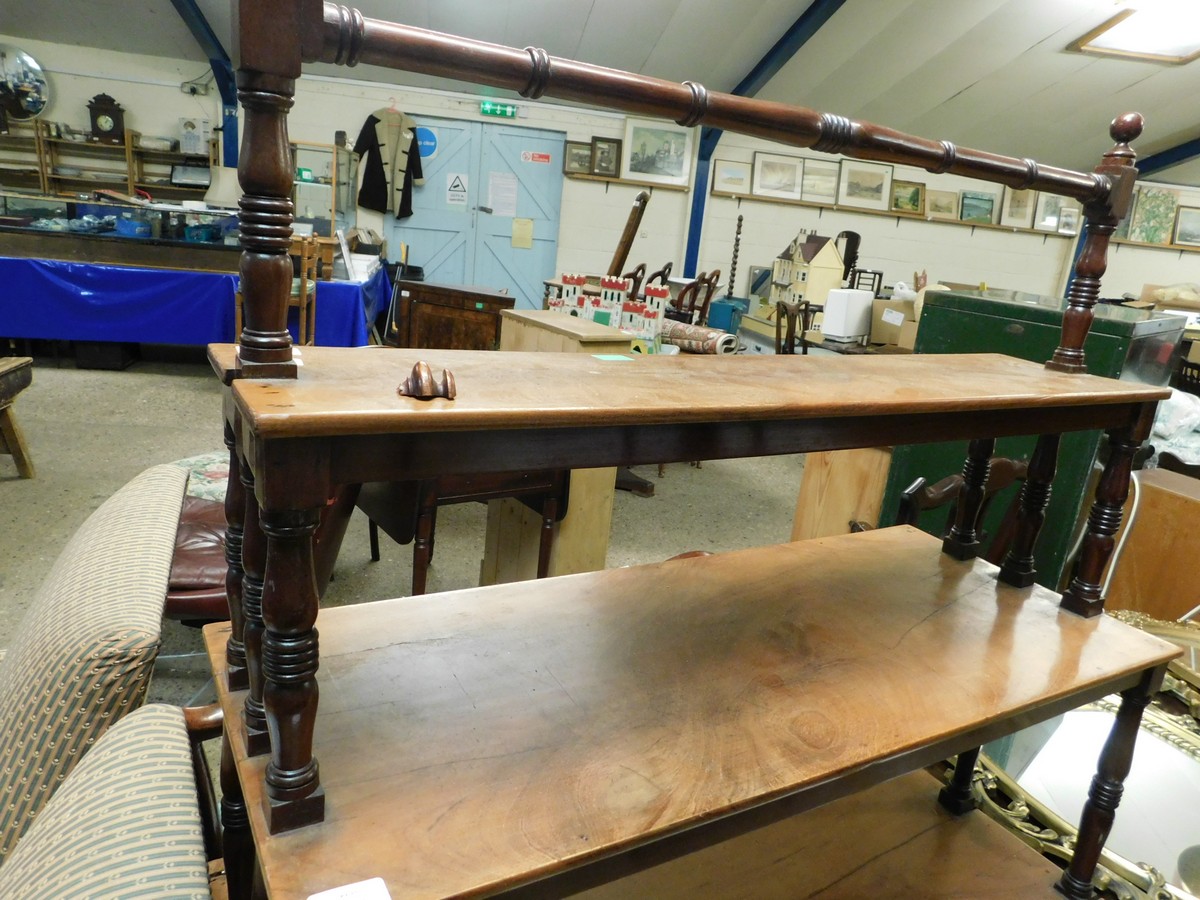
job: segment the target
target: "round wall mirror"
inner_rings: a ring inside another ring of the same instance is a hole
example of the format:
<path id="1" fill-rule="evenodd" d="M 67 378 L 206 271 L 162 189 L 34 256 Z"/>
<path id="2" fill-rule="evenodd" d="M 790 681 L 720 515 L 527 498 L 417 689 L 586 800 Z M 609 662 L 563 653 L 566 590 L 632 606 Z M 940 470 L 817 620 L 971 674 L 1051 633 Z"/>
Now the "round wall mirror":
<path id="1" fill-rule="evenodd" d="M 49 89 L 45 74 L 33 58 L 17 48 L 10 45 L 0 44 L 0 106 L 9 118 L 15 120 L 28 120 L 36 117 L 44 110 L 49 101 Z"/>

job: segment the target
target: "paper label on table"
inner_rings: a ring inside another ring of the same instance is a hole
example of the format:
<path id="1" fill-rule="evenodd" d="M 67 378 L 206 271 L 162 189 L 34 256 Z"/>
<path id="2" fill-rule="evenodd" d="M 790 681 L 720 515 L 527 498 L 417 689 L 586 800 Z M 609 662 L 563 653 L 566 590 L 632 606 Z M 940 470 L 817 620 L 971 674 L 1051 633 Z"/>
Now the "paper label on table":
<path id="1" fill-rule="evenodd" d="M 447 173 L 446 204 L 452 206 L 467 206 L 468 178 L 466 174 L 456 173 Z"/>
<path id="2" fill-rule="evenodd" d="M 390 895 L 382 878 L 377 877 L 371 879 L 320 892 L 309 896 L 306 900 L 392 900 Z"/>
<path id="3" fill-rule="evenodd" d="M 898 327 L 903 325 L 906 321 L 906 317 L 903 311 L 889 308 L 885 308 L 882 318 L 885 323 Z"/>
<path id="4" fill-rule="evenodd" d="M 531 249 L 533 245 L 533 229 L 534 223 L 532 219 L 522 218 L 514 218 L 512 222 L 512 245 L 514 248 Z"/>
<path id="5" fill-rule="evenodd" d="M 488 195 L 489 199 L 487 204 L 492 210 L 493 215 L 511 217 L 517 215 L 518 182 L 514 173 L 491 171 L 489 175 Z"/>
<path id="6" fill-rule="evenodd" d="M 618 354 L 593 354 L 593 357 L 602 361 L 633 361 L 633 358 L 629 356 Z"/>

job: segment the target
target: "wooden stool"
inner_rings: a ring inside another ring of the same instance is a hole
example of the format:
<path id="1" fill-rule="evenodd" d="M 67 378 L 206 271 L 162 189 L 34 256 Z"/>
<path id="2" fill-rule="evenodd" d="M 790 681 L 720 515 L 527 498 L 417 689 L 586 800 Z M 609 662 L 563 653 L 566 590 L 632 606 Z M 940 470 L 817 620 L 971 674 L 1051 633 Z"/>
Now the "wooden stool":
<path id="1" fill-rule="evenodd" d="M 12 405 L 17 395 L 32 382 L 32 359 L 28 357 L 9 357 L 0 359 L 0 452 L 13 456 L 20 478 L 35 478 L 35 470 L 21 431 L 16 420 Z"/>

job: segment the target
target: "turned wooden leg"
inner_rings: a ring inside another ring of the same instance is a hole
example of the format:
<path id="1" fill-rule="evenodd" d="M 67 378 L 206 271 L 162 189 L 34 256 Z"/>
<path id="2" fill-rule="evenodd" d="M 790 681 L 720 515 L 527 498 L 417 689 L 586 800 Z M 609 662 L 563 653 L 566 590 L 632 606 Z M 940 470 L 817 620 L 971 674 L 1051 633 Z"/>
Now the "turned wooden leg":
<path id="1" fill-rule="evenodd" d="M 1140 684 L 1122 693 L 1122 702 L 1112 729 L 1099 757 L 1097 773 L 1093 779 L 1081 818 L 1075 851 L 1070 863 L 1057 885 L 1059 891 L 1073 900 L 1090 900 L 1093 896 L 1092 880 L 1099 857 L 1112 826 L 1123 791 L 1123 782 L 1130 770 L 1138 730 L 1143 712 L 1154 692 L 1161 683 L 1165 669 L 1160 668 L 1146 673 Z"/>
<path id="2" fill-rule="evenodd" d="M 1033 584 L 1036 576 L 1035 557 L 1035 545 L 1043 524 L 1057 465 L 1060 435 L 1040 435 L 1034 450 L 1022 490 L 1015 537 L 1001 566 L 1000 579 L 1008 584 L 1019 587 L 1027 587 Z"/>
<path id="3" fill-rule="evenodd" d="M 231 626 L 231 633 L 226 646 L 226 672 L 230 690 L 245 690 L 249 685 L 243 636 L 245 624 L 243 608 L 243 545 L 245 506 L 245 492 L 241 477 L 241 466 L 237 453 L 234 423 L 227 421 L 225 425 L 224 441 L 229 451 L 229 471 L 224 508 L 226 520 L 225 558 L 227 566 L 226 587 Z"/>
<path id="4" fill-rule="evenodd" d="M 939 804 L 956 816 L 976 809 L 978 805 L 977 799 L 971 789 L 976 765 L 980 751 L 979 746 L 958 754 L 956 761 L 951 782 L 939 792 L 938 798 Z"/>
<path id="5" fill-rule="evenodd" d="M 380 555 L 378 529 L 377 522 L 369 519 L 369 537 L 370 555 L 371 561 L 380 561 Z"/>
<path id="6" fill-rule="evenodd" d="M 974 559 L 980 552 L 978 520 L 985 496 L 985 489 L 995 444 L 995 438 L 981 438 L 970 441 L 963 471 L 963 484 L 958 501 L 955 522 L 943 543 L 943 551 L 959 560 Z"/>
<path id="7" fill-rule="evenodd" d="M 242 579 L 243 641 L 246 662 L 248 690 L 243 710 L 247 754 L 253 756 L 265 754 L 271 749 L 263 704 L 262 642 L 264 628 L 262 611 L 265 576 L 266 540 L 260 526 L 258 503 L 254 491 L 254 477 L 248 465 L 242 462 L 241 475 L 246 497 L 242 549 L 243 575 Z"/>
<path id="8" fill-rule="evenodd" d="M 222 739 L 220 770 L 220 782 L 222 791 L 221 808 L 222 839 L 229 900 L 248 900 L 252 895 L 253 875 L 255 868 L 255 848 L 250 828 L 249 818 L 229 739 L 227 733 Z"/>
<path id="9" fill-rule="evenodd" d="M 411 591 L 413 596 L 423 595 L 426 591 L 427 576 L 432 554 L 432 537 L 434 527 L 437 497 L 436 492 L 436 481 L 421 481 L 418 488 L 418 513 L 414 541 L 412 583 Z"/>
<path id="10" fill-rule="evenodd" d="M 318 822 L 324 818 L 324 791 L 320 784 L 318 765 L 312 751 L 313 733 L 318 703 L 317 669 L 319 661 L 318 638 L 315 626 L 319 602 L 312 549 L 312 536 L 319 523 L 322 507 L 302 510 L 262 510 L 261 527 L 267 538 L 266 581 L 262 608 L 264 627 L 262 646 L 263 698 L 272 756 L 266 770 L 265 812 L 271 834 Z"/>
<path id="11" fill-rule="evenodd" d="M 1086 617 L 1098 615 L 1103 611 L 1104 599 L 1101 594 L 1101 581 L 1115 545 L 1115 536 L 1122 520 L 1123 506 L 1127 498 L 1134 454 L 1149 432 L 1155 407 L 1152 403 L 1143 413 L 1137 424 L 1129 428 L 1114 429 L 1108 432 L 1109 457 L 1096 490 L 1095 500 L 1090 513 L 1076 573 L 1062 599 L 1061 607 Z"/>
<path id="12" fill-rule="evenodd" d="M 558 506 L 557 496 L 551 496 L 544 501 L 542 511 L 542 523 L 540 532 L 539 553 L 537 567 L 537 579 L 548 577 L 555 533 L 554 535 Z"/>

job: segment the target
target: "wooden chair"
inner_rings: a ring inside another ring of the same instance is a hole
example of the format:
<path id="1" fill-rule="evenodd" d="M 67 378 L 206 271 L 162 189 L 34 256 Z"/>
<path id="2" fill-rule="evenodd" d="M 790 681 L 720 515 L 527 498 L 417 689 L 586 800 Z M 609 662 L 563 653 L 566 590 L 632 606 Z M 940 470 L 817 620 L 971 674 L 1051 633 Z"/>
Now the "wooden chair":
<path id="1" fill-rule="evenodd" d="M 673 262 L 668 262 L 661 268 L 648 276 L 643 284 L 648 285 L 656 281 L 663 286 L 667 285 L 669 277 L 673 267 Z"/>
<path id="2" fill-rule="evenodd" d="M 297 343 L 301 345 L 315 345 L 317 265 L 319 254 L 318 244 L 314 237 L 293 235 L 291 242 L 290 253 L 293 263 L 293 278 L 288 308 L 298 308 Z M 242 294 L 240 290 L 235 294 L 235 339 L 240 339 L 242 329 L 243 311 Z"/>
<path id="3" fill-rule="evenodd" d="M 794 302 L 778 301 L 776 307 L 775 354 L 794 355 L 799 345 L 801 355 L 807 355 L 808 343 L 805 337 L 806 332 L 811 329 L 815 311 L 807 301 Z M 786 334 L 784 329 L 786 321 Z"/>
<path id="4" fill-rule="evenodd" d="M 720 270 L 716 269 L 709 273 L 701 273 L 684 287 L 667 308 L 665 317 L 689 324 L 703 325 L 706 321 L 710 303 L 715 293 L 720 276 Z"/>
<path id="5" fill-rule="evenodd" d="M 644 262 L 638 264 L 634 269 L 621 276 L 621 277 L 630 281 L 629 298 L 636 299 L 639 295 L 646 273 L 646 265 Z"/>

